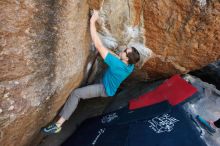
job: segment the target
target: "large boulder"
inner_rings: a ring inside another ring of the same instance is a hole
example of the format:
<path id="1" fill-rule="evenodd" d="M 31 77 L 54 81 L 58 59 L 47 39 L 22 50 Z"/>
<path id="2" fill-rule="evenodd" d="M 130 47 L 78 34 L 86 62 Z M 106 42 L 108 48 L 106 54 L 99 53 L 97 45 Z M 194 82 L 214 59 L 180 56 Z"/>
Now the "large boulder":
<path id="1" fill-rule="evenodd" d="M 0 2 L 0 32 L 1 36 L 0 41 L 0 126 L 0 146 L 18 146 L 29 145 L 39 132 L 40 128 L 48 123 L 56 114 L 59 109 L 65 101 L 71 90 L 77 87 L 83 79 L 85 66 L 87 61 L 87 57 L 89 52 L 90 36 L 88 26 L 88 5 L 86 0 L 77 1 L 27 0 L 23 1 L 11 0 L 5 0 Z"/>
<path id="2" fill-rule="evenodd" d="M 45 125 L 53 119 L 71 91 L 78 86 L 83 79 L 89 53 L 89 48 L 91 43 L 89 31 L 89 8 L 100 9 L 100 18 L 98 28 L 99 34 L 106 46 L 116 52 L 124 47 L 133 45 L 140 46 L 139 50 L 144 57 L 150 48 L 153 52 L 149 60 L 145 60 L 137 67 L 141 68 L 133 74 L 133 77 L 143 80 L 148 79 L 154 79 L 168 76 L 178 73 L 186 73 L 192 70 L 198 69 L 216 60 L 220 59 L 220 51 L 219 47 L 220 33 L 219 29 L 220 19 L 220 5 L 219 1 L 173 0 L 174 1 L 160 0 L 155 1 L 147 0 L 80 0 L 76 1 L 72 0 L 60 0 L 56 1 L 52 0 L 25 0 L 21 1 L 13 0 L 5 0 L 0 2 L 0 101 L 0 145 L 15 146 L 30 145 L 31 141 L 36 138 L 41 127 Z"/>
<path id="3" fill-rule="evenodd" d="M 116 49 L 134 43 L 139 43 L 152 50 L 153 54 L 149 60 L 141 65 L 141 69 L 136 71 L 134 77 L 145 79 L 155 79 L 163 77 L 167 77 L 177 73 L 186 73 L 192 70 L 198 69 L 210 63 L 220 59 L 220 49 L 219 45 L 220 39 L 220 2 L 216 0 L 212 1 L 200 0 L 172 0 L 174 1 L 160 0 L 155 1 L 147 0 L 122 0 L 118 1 L 114 0 L 105 0 L 101 2 L 97 0 L 96 3 L 100 2 L 101 19 L 99 23 L 100 25 L 100 33 L 107 47 L 116 48 Z"/>

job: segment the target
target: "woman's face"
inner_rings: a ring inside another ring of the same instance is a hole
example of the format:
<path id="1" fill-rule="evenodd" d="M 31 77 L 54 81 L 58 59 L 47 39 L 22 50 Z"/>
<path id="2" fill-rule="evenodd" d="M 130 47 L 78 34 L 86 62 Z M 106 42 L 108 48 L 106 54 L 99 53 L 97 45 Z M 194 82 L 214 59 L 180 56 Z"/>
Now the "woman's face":
<path id="1" fill-rule="evenodd" d="M 127 48 L 125 49 L 119 53 L 119 55 L 120 59 L 126 61 L 127 63 L 128 59 L 127 54 L 133 51 L 132 50 L 131 48 Z"/>

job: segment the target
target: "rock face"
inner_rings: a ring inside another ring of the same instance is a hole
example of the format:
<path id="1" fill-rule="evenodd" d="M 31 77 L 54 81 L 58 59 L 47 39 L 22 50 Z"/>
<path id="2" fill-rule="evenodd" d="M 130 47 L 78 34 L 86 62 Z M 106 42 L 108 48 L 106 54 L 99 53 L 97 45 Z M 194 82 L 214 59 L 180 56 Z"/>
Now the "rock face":
<path id="1" fill-rule="evenodd" d="M 176 0 L 172 1 L 162 0 L 153 1 L 147 0 L 121 0 L 120 2 L 112 0 L 104 0 L 104 2 L 100 3 L 101 7 L 101 17 L 100 26 L 101 24 L 100 34 L 104 36 L 104 40 L 108 39 L 108 44 L 115 48 L 129 44 L 134 42 L 138 42 L 143 44 L 154 52 L 154 55 L 142 66 L 141 70 L 137 71 L 134 77 L 138 77 L 144 79 L 152 79 L 170 76 L 170 75 L 178 73 L 186 73 L 192 70 L 198 69 L 220 58 L 220 49 L 219 45 L 220 39 L 220 31 L 219 27 L 220 21 L 220 5 L 219 1 L 193 0 L 195 1 L 185 0 Z M 113 40 L 117 40 L 113 45 L 112 44 Z"/>
<path id="2" fill-rule="evenodd" d="M 69 93 L 80 84 L 84 76 L 84 69 L 87 63 L 87 59 L 91 42 L 89 32 L 89 7 L 92 8 L 100 9 L 100 18 L 98 28 L 100 36 L 106 46 L 116 51 L 132 44 L 138 43 L 144 46 L 140 51 L 145 55 L 144 47 L 152 50 L 153 54 L 149 60 L 145 63 L 141 64 L 142 68 L 134 73 L 133 77 L 143 80 L 148 79 L 154 79 L 167 76 L 178 73 L 186 73 L 192 70 L 198 69 L 216 60 L 220 59 L 220 50 L 219 46 L 220 38 L 220 5 L 219 1 L 173 0 L 174 1 L 160 0 L 155 1 L 145 0 L 75 0 L 60 0 L 56 1 L 50 0 L 5 0 L 0 2 L 0 108 L 0 145 L 15 146 L 30 145 L 31 141 L 36 138 L 41 127 L 47 124 L 55 115 L 66 99 Z"/>
<path id="3" fill-rule="evenodd" d="M 220 5 L 219 1 L 208 1 L 202 0 L 198 1 L 182 0 L 169 1 L 164 0 L 144 2 L 147 4 L 143 9 L 144 13 L 145 32 L 146 44 L 158 55 L 143 66 L 143 71 L 149 70 L 148 75 L 149 73 L 150 78 L 159 76 L 163 74 L 165 76 L 177 73 L 184 73 L 200 68 L 205 65 L 216 60 L 220 59 L 220 50 L 219 46 L 220 38 L 220 31 L 219 27 L 220 21 Z"/>
<path id="4" fill-rule="evenodd" d="M 0 1 L 0 32 L 1 36 L 0 41 L 0 126 L 0 146 L 18 146 L 29 145 L 39 132 L 40 128 L 48 123 L 56 114 L 73 88 L 78 86 L 83 78 L 84 71 L 91 41 L 88 26 L 88 11 L 89 7 L 86 0 L 77 1 L 31 0 L 19 1 L 11 0 Z"/>

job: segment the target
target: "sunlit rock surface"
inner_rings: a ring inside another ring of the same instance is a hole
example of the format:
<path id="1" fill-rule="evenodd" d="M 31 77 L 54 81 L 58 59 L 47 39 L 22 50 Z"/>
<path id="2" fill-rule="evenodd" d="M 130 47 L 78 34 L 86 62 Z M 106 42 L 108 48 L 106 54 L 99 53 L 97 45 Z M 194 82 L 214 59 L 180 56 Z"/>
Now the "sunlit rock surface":
<path id="1" fill-rule="evenodd" d="M 151 59 L 145 61 L 139 66 L 141 69 L 134 71 L 133 78 L 144 80 L 165 77 L 178 73 L 186 73 L 192 70 L 198 69 L 216 60 L 220 59 L 220 50 L 219 46 L 220 34 L 219 28 L 220 20 L 220 5 L 219 1 L 173 0 L 174 1 L 160 0 L 155 1 L 145 0 L 76 0 L 60 0 L 56 1 L 50 0 L 4 0 L 0 2 L 0 100 L 0 145 L 14 146 L 29 145 L 35 139 L 37 139 L 40 128 L 48 123 L 55 115 L 66 99 L 71 90 L 77 87 L 84 78 L 84 69 L 86 66 L 91 42 L 89 32 L 89 7 L 92 8 L 100 9 L 100 18 L 98 28 L 99 34 L 106 46 L 116 51 L 130 45 L 138 43 L 144 56 L 145 49 L 150 48 L 153 52 Z"/>
<path id="2" fill-rule="evenodd" d="M 176 0 L 172 1 L 162 0 L 153 1 L 147 0 L 122 0 L 118 1 L 112 0 L 106 0 L 100 2 L 101 18 L 100 22 L 101 26 L 100 31 L 101 37 L 104 33 L 104 40 L 108 40 L 108 44 L 114 47 L 119 47 L 124 46 L 130 43 L 137 42 L 144 44 L 146 47 L 151 49 L 154 53 L 151 59 L 146 62 L 141 69 L 134 74 L 134 77 L 145 79 L 152 79 L 171 76 L 170 75 L 178 73 L 186 73 L 192 70 L 198 69 L 210 63 L 220 59 L 220 49 L 219 45 L 220 39 L 220 3 L 216 0 L 212 1 L 200 0 Z M 118 40 L 114 43 L 113 45 L 114 40 Z M 95 4 L 94 7 L 98 7 Z"/>
<path id="3" fill-rule="evenodd" d="M 28 0 L 22 1 L 8 0 L 0 1 L 0 32 L 1 36 L 0 41 L 0 116 L 0 146 L 15 146 L 29 145 L 39 132 L 40 128 L 45 125 L 55 116 L 57 111 L 61 107 L 71 90 L 79 85 L 83 78 L 84 70 L 89 50 L 90 38 L 88 28 L 88 5 L 86 1 L 64 1 L 42 0 Z"/>

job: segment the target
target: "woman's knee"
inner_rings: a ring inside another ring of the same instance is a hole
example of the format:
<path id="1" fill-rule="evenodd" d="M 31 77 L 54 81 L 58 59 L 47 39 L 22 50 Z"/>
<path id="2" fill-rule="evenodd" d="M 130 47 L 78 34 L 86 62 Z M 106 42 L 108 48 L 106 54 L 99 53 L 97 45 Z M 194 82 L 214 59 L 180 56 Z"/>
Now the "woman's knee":
<path id="1" fill-rule="evenodd" d="M 78 87 L 77 90 L 76 88 L 73 92 L 72 90 L 71 97 L 76 98 L 80 98 L 80 91 Z"/>

